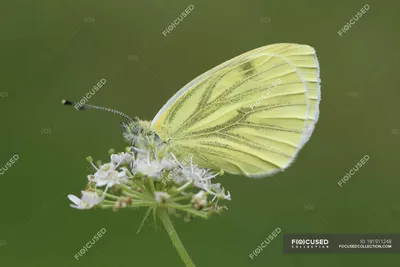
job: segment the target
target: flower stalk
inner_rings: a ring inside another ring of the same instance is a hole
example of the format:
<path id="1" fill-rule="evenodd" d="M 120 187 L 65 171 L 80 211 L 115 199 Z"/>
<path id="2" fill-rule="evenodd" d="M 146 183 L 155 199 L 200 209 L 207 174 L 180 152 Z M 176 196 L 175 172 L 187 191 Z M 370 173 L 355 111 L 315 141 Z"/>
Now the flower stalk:
<path id="1" fill-rule="evenodd" d="M 163 208 L 159 208 L 161 209 L 158 209 L 158 215 L 162 223 L 172 242 L 177 251 L 185 265 L 188 267 L 193 267 L 195 266 L 190 257 L 179 237 L 176 231 L 168 214 L 167 209 Z"/>

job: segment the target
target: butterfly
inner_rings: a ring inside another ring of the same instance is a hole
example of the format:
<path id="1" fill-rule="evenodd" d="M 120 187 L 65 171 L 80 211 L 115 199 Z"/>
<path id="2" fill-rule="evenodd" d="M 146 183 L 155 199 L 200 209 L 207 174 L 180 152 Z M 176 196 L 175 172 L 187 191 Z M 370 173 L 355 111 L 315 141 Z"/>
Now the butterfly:
<path id="1" fill-rule="evenodd" d="M 178 159 L 182 159 L 188 154 L 192 155 L 193 162 L 202 167 L 255 178 L 268 176 L 285 169 L 293 162 L 301 149 L 310 138 L 319 116 L 319 105 L 321 98 L 319 65 L 314 48 L 307 45 L 288 43 L 279 43 L 265 46 L 246 52 L 215 67 L 192 80 L 167 101 L 151 122 L 135 119 L 129 124 L 124 124 L 126 138 L 136 136 L 139 131 L 146 134 L 153 134 L 167 146 L 168 150 L 175 154 Z M 113 112 L 130 119 L 123 113 L 111 109 L 101 108 Z M 70 104 L 73 102 L 67 101 L 63 104 Z"/>

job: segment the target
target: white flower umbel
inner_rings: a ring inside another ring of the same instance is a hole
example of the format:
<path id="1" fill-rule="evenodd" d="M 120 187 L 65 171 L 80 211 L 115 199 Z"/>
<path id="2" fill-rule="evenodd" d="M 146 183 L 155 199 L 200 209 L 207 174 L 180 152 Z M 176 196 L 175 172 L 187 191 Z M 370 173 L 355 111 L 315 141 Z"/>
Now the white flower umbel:
<path id="1" fill-rule="evenodd" d="M 170 152 L 164 142 L 150 132 L 142 129 L 148 124 L 142 124 L 141 126 L 126 124 L 123 129 L 131 131 L 124 135 L 132 142 L 125 152 L 117 153 L 110 149 L 110 162 L 103 164 L 99 162 L 95 165 L 91 157 L 87 158 L 95 170 L 92 174 L 87 175 L 88 183 L 86 191 L 82 191 L 82 199 L 70 194 L 68 198 L 74 203 L 70 206 L 78 209 L 90 209 L 95 207 L 117 211 L 124 208 L 132 210 L 142 207 L 147 207 L 146 219 L 151 212 L 160 219 L 184 262 L 189 266 L 193 266 L 190 259 L 177 234 L 170 219 L 169 214 L 183 215 L 184 220 L 190 220 L 197 217 L 208 218 L 214 214 L 218 214 L 224 210 L 225 206 L 218 206 L 219 200 L 231 200 L 230 192 L 225 193 L 225 189 L 218 183 L 212 183 L 222 172 L 215 173 L 208 169 L 200 168 L 192 162 L 192 155 L 179 155 L 181 161 Z M 213 199 L 208 202 L 208 196 Z M 138 122 L 130 122 L 134 124 Z"/>

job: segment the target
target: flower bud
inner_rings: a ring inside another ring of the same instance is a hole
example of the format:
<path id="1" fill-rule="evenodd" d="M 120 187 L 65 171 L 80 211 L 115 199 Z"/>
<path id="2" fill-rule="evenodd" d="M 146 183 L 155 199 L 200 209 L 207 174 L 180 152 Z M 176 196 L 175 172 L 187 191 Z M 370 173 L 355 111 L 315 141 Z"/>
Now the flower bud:
<path id="1" fill-rule="evenodd" d="M 193 196 L 191 201 L 193 205 L 196 209 L 202 209 L 207 206 L 207 195 L 205 191 L 201 190 L 198 193 Z"/>

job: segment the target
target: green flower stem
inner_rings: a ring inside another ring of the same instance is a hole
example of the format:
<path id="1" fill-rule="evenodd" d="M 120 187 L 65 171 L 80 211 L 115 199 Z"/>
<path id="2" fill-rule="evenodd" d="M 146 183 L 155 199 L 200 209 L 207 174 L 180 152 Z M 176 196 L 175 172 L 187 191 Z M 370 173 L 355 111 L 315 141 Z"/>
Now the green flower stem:
<path id="1" fill-rule="evenodd" d="M 209 219 L 209 214 L 201 211 L 197 211 L 192 209 L 189 209 L 185 210 L 185 211 L 196 216 L 200 217 L 204 219 Z"/>
<path id="2" fill-rule="evenodd" d="M 102 203 L 106 205 L 115 205 L 115 201 L 103 200 Z"/>
<path id="3" fill-rule="evenodd" d="M 179 192 L 180 192 L 187 189 L 189 187 L 193 184 L 193 181 L 190 181 L 188 182 L 176 190 Z"/>
<path id="4" fill-rule="evenodd" d="M 93 190 L 98 193 L 100 196 L 103 195 L 107 197 L 115 200 L 119 200 L 120 197 L 115 196 L 107 193 L 105 193 L 101 190 L 97 189 Z"/>
<path id="5" fill-rule="evenodd" d="M 182 200 L 184 200 L 192 198 L 192 197 L 191 195 L 187 195 L 185 196 L 180 196 L 171 198 L 166 201 L 171 202 L 176 202 Z"/>
<path id="6" fill-rule="evenodd" d="M 98 206 L 103 209 L 114 208 L 115 205 L 105 205 L 103 204 Z"/>
<path id="7" fill-rule="evenodd" d="M 148 185 L 148 189 L 149 193 L 153 196 L 155 195 L 155 186 L 153 180 L 154 179 L 148 178 L 147 181 Z"/>
<path id="8" fill-rule="evenodd" d="M 202 218 L 204 219 L 208 219 L 209 217 L 208 213 L 202 211 L 198 211 L 193 209 L 190 204 L 188 205 L 182 205 L 173 203 L 169 203 L 167 204 L 163 204 L 159 206 L 167 208 L 179 209 L 181 210 L 189 213 Z"/>
<path id="9" fill-rule="evenodd" d="M 182 260 L 185 264 L 188 267 L 193 267 L 195 266 L 186 250 L 183 245 L 172 223 L 168 214 L 167 209 L 163 208 L 159 208 L 158 211 L 158 215 L 164 226 L 174 246 L 178 252 Z"/>
<path id="10" fill-rule="evenodd" d="M 145 196 L 141 196 L 137 194 L 134 192 L 130 191 L 122 190 L 122 194 L 126 196 L 131 197 L 135 199 L 144 200 L 151 200 L 151 198 L 148 198 L 150 197 L 143 195 Z"/>
<path id="11" fill-rule="evenodd" d="M 118 184 L 119 187 L 123 189 L 123 193 L 127 194 L 127 195 L 141 199 L 151 200 L 153 198 L 151 198 L 147 195 L 136 191 L 132 191 L 131 189 L 126 186 L 122 184 Z"/>
<path id="12" fill-rule="evenodd" d="M 138 201 L 134 201 L 133 203 L 128 206 L 132 208 L 141 207 L 154 207 L 158 205 L 158 203 L 156 202 L 152 202 Z"/>

